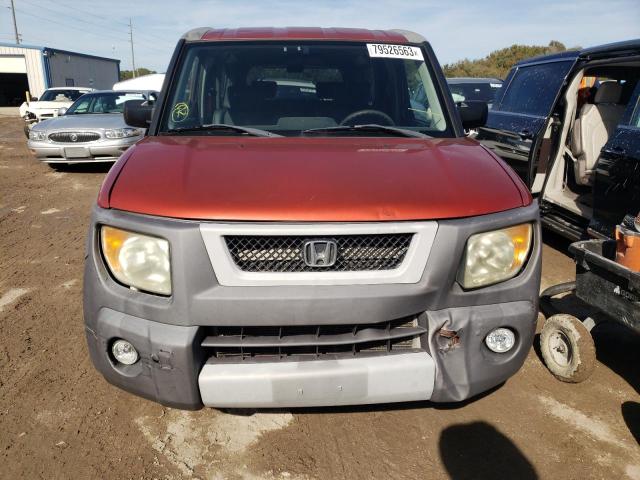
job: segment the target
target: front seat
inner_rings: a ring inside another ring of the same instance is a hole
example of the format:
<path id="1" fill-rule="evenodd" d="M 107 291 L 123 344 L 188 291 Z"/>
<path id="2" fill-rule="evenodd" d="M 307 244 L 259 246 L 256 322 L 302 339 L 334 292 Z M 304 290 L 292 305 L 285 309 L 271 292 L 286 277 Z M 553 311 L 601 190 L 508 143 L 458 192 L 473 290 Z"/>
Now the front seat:
<path id="1" fill-rule="evenodd" d="M 595 94 L 593 103 L 583 105 L 575 122 L 572 134 L 571 151 L 575 160 L 574 167 L 576 183 L 580 185 L 591 185 L 593 177 L 593 172 L 601 150 L 604 146 L 620 121 L 626 107 L 620 104 L 622 86 L 614 81 L 602 82 Z"/>

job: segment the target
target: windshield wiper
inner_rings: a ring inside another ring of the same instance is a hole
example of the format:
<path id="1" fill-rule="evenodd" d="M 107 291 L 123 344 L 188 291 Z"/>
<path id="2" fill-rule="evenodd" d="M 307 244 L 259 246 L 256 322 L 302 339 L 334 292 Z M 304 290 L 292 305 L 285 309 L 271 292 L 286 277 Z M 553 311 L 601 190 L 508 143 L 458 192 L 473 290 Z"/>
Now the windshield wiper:
<path id="1" fill-rule="evenodd" d="M 390 134 L 396 136 L 422 138 L 433 138 L 423 133 L 411 130 L 394 127 L 375 124 L 365 124 L 361 125 L 348 125 L 332 127 L 324 127 L 305 130 L 301 133 L 305 135 L 323 134 L 327 133 L 354 132 L 373 133 L 377 132 Z"/>
<path id="2" fill-rule="evenodd" d="M 162 133 L 169 134 L 214 131 L 225 131 L 234 132 L 246 135 L 262 137 L 279 137 L 281 136 L 268 131 L 254 128 L 223 124 L 207 124 L 188 127 L 181 127 L 170 129 Z"/>

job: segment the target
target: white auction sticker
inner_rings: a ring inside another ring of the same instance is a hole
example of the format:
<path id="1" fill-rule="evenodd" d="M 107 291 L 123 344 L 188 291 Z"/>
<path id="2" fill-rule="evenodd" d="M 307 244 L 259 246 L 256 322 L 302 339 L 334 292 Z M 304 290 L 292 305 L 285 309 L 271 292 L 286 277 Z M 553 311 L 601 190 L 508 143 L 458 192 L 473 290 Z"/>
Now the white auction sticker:
<path id="1" fill-rule="evenodd" d="M 409 59 L 422 61 L 424 60 L 421 48 L 407 45 L 376 44 L 367 44 L 367 47 L 370 57 L 387 58 L 392 58 Z"/>

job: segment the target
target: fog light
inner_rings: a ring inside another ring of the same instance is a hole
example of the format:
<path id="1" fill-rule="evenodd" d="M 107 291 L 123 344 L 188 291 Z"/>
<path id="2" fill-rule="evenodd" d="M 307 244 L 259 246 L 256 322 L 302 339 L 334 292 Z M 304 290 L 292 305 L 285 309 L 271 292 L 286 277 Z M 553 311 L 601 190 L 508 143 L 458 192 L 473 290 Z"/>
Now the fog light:
<path id="1" fill-rule="evenodd" d="M 119 362 L 125 365 L 131 365 L 137 362 L 139 358 L 138 353 L 134 347 L 131 343 L 123 339 L 119 339 L 114 342 L 112 346 L 112 353 L 115 359 Z"/>
<path id="2" fill-rule="evenodd" d="M 485 343 L 490 350 L 497 353 L 505 353 L 512 349 L 515 344 L 515 335 L 513 331 L 507 328 L 498 328 L 491 331 L 485 338 Z"/>

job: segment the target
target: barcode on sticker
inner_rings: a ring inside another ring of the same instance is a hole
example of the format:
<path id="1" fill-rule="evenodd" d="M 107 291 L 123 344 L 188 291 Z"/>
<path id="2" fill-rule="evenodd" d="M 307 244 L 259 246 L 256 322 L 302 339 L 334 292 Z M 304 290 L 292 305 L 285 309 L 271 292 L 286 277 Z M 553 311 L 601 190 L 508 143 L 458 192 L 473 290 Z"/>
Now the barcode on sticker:
<path id="1" fill-rule="evenodd" d="M 370 57 L 385 58 L 392 58 L 409 59 L 423 61 L 424 59 L 421 49 L 417 47 L 406 45 L 376 44 L 367 44 L 368 53 Z"/>

